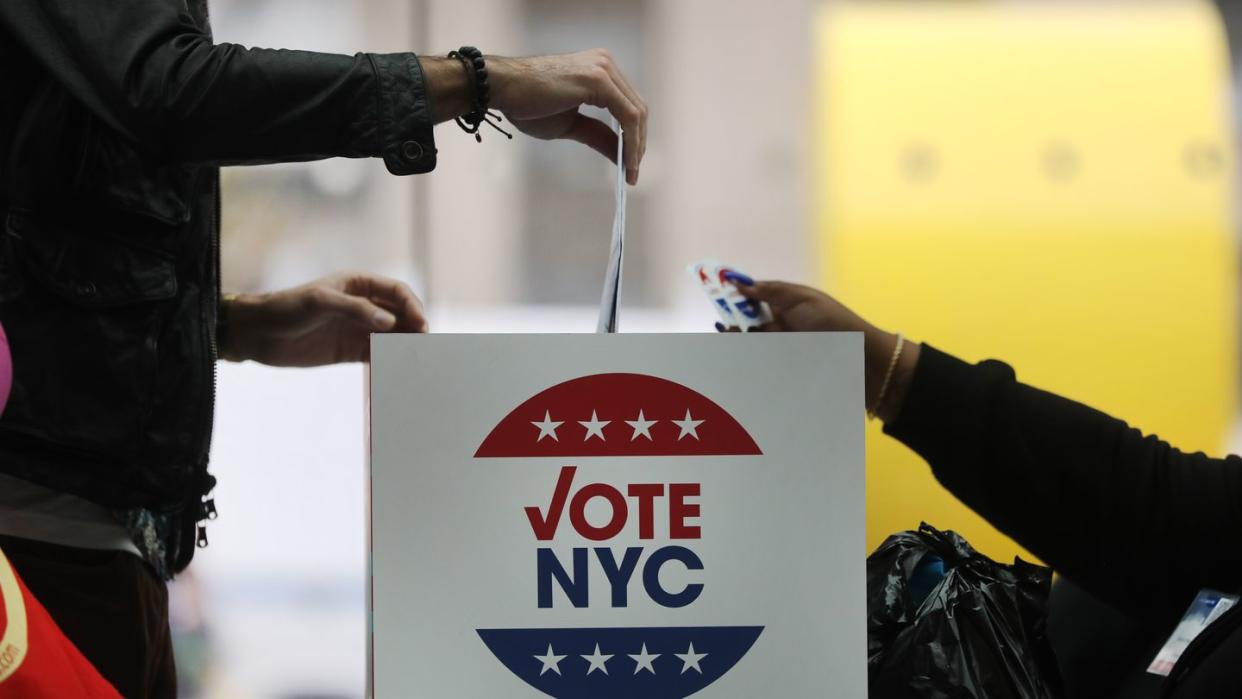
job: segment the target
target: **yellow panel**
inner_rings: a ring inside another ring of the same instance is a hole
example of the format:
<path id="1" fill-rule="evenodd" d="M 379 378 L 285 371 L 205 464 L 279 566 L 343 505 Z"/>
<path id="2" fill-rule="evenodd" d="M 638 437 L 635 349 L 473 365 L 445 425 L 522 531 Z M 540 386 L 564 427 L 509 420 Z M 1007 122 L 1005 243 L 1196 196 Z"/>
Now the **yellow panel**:
<path id="1" fill-rule="evenodd" d="M 1219 18 L 1207 3 L 1046 4 L 917 2 L 830 5 L 817 18 L 816 230 L 825 287 L 877 323 L 974 361 L 995 356 L 1013 364 L 1022 380 L 1091 404 L 1186 448 L 1221 453 L 1234 416 L 1236 385 L 1236 264 L 1230 200 L 1234 170 L 1226 44 Z M 874 548 L 888 533 L 916 526 L 920 519 L 961 532 L 987 554 L 1004 559 L 1020 550 L 941 489 L 919 459 L 874 427 L 868 437 L 868 545 Z"/>

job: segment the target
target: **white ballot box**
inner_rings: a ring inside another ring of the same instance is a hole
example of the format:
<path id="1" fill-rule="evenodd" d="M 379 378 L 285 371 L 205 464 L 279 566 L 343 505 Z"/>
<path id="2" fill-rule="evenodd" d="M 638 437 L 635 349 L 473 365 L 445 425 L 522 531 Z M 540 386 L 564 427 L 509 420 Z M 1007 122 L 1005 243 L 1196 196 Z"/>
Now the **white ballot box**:
<path id="1" fill-rule="evenodd" d="M 866 697 L 863 356 L 861 334 L 375 336 L 371 370 L 371 683 L 376 699 L 534 697 L 573 699 L 717 697 L 732 699 Z"/>

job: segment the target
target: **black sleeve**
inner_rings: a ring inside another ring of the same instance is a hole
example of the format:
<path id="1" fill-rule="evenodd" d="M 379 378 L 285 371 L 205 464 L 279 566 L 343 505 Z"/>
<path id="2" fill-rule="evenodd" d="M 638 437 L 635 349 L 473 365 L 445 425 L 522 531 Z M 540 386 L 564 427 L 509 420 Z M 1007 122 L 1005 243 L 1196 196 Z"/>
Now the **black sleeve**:
<path id="1" fill-rule="evenodd" d="M 193 22 L 183 0 L 3 0 L 0 4 L 0 25 L 48 72 L 91 111 L 150 155 L 173 161 L 228 164 L 307 160 L 329 157 L 383 157 L 389 170 L 397 175 L 427 172 L 436 166 L 431 111 L 419 61 L 413 53 L 341 55 L 251 48 L 216 42 Z"/>
<path id="2" fill-rule="evenodd" d="M 1233 591 L 1242 586 L 1242 552 L 1235 537 L 1242 531 L 1242 464 L 1236 456 L 1220 459 L 1180 452 L 1154 436 L 1146 436 L 1122 422 L 1076 402 L 1018 383 L 1010 366 L 992 360 L 971 366 L 924 344 L 901 415 L 884 429 L 925 458 L 942 484 L 976 512 L 1060 572 L 1118 608 L 1150 621 L 1164 623 L 1182 613 L 1198 589 L 1205 587 Z"/>

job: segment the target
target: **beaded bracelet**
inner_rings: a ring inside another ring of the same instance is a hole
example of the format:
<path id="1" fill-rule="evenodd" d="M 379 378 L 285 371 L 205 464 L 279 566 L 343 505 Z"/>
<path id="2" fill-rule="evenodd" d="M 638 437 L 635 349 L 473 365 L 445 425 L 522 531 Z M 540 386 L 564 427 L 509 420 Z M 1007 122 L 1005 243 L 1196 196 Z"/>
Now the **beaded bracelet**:
<path id="1" fill-rule="evenodd" d="M 455 121 L 462 130 L 475 136 L 477 142 L 481 143 L 482 139 L 479 129 L 484 122 L 510 139 L 514 136 L 497 125 L 503 120 L 500 115 L 489 110 L 490 98 L 490 84 L 484 56 L 479 49 L 469 46 L 465 46 L 449 53 L 448 57 L 457 59 L 462 63 L 466 73 L 471 95 L 471 111 L 459 117 L 455 117 Z"/>

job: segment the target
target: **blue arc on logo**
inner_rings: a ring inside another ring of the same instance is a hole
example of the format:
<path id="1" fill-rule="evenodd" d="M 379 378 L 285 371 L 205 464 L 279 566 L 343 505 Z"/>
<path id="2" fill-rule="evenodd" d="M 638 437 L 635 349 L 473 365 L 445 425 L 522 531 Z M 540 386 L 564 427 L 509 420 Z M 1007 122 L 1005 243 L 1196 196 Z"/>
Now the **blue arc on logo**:
<path id="1" fill-rule="evenodd" d="M 633 697 L 652 699 L 683 699 L 703 689 L 732 669 L 756 642 L 764 627 L 754 626 L 738 627 L 686 627 L 543 629 L 477 629 L 478 634 L 489 649 L 511 672 L 536 689 L 557 699 L 629 699 Z"/>

